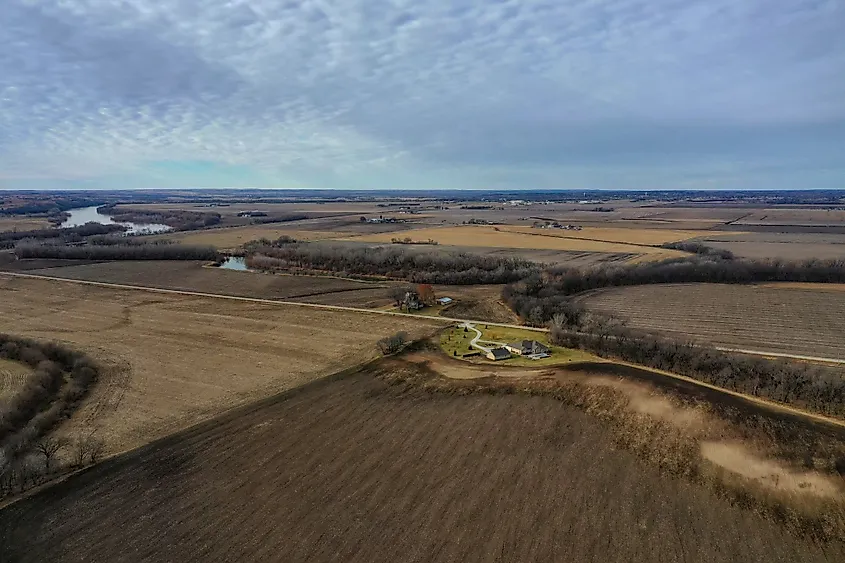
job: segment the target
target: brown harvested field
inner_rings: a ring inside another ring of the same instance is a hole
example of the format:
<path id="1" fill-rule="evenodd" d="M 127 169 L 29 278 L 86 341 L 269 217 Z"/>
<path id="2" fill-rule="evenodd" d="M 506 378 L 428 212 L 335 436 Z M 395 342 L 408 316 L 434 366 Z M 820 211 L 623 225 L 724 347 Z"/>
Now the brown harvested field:
<path id="1" fill-rule="evenodd" d="M 32 217 L 0 217 L 0 232 L 11 231 L 23 231 L 49 228 L 50 224 L 46 218 Z"/>
<path id="2" fill-rule="evenodd" d="M 364 371 L 336 379 L 322 380 L 276 398 L 263 401 L 106 462 L 0 511 L 0 541 L 8 558 L 18 562 L 221 561 L 347 561 L 354 562 L 591 561 L 756 562 L 843 561 L 845 549 L 841 541 L 820 542 L 795 536 L 751 510 L 741 509 L 700 486 L 662 472 L 618 446 L 611 430 L 573 407 L 547 397 L 508 394 L 448 395 L 392 386 Z"/>
<path id="3" fill-rule="evenodd" d="M 432 239 L 445 246 L 486 247 L 586 252 L 595 253 L 632 253 L 649 260 L 685 256 L 682 252 L 651 247 L 638 243 L 627 243 L 616 241 L 593 240 L 589 238 L 590 230 L 554 232 L 548 230 L 512 227 L 503 225 L 499 227 L 487 226 L 471 226 L 426 228 L 356 237 L 355 242 L 389 243 L 391 239 L 409 237 L 416 241 Z M 616 231 L 629 231 L 625 229 L 596 229 L 598 236 L 607 231 L 614 231 L 613 237 L 622 239 L 622 235 Z M 669 240 L 678 240 L 674 235 L 675 231 L 657 231 L 670 233 Z M 564 233 L 576 233 L 581 235 L 569 237 Z M 635 230 L 630 230 L 634 239 Z"/>
<path id="4" fill-rule="evenodd" d="M 29 367 L 21 363 L 0 358 L 0 404 L 14 396 L 23 386 L 27 377 L 33 372 Z"/>
<path id="5" fill-rule="evenodd" d="M 207 266 L 202 262 L 188 261 L 119 261 L 40 269 L 28 269 L 26 273 L 73 279 L 231 295 L 245 297 L 300 300 L 318 302 L 321 298 L 329 304 L 360 303 L 376 301 L 378 306 L 389 304 L 387 293 L 388 283 L 376 283 L 321 276 L 295 276 L 233 271 Z"/>
<path id="6" fill-rule="evenodd" d="M 554 236 L 562 238 L 588 240 L 638 245 L 660 245 L 664 243 L 681 241 L 702 235 L 701 231 L 660 229 L 608 227 L 586 227 L 579 231 L 574 230 L 540 229 L 529 227 L 520 227 L 502 226 L 500 229 L 510 232 L 534 235 Z"/>
<path id="7" fill-rule="evenodd" d="M 839 359 L 845 359 L 845 292 L 819 290 L 812 284 L 797 286 L 793 284 L 738 285 L 707 284 L 666 284 L 607 289 L 583 296 L 580 301 L 589 308 L 605 311 L 629 320 L 631 326 L 678 335 L 725 347 Z"/>
<path id="8" fill-rule="evenodd" d="M 275 305 L 152 293 L 139 290 L 117 290 L 68 283 L 6 277 L 0 274 L 0 331 L 33 338 L 63 341 L 89 354 L 106 367 L 104 376 L 70 423 L 61 429 L 68 435 L 93 428 L 105 438 L 110 452 L 138 446 L 235 406 L 302 384 L 324 374 L 375 356 L 375 340 L 402 329 L 414 334 L 432 331 L 436 325 L 432 321 L 311 309 L 289 305 Z"/>
<path id="9" fill-rule="evenodd" d="M 778 258 L 789 260 L 804 260 L 809 258 L 832 259 L 845 259 L 845 234 L 825 233 L 712 233 L 698 239 L 706 245 L 729 250 L 739 257 L 755 259 Z"/>
<path id="10" fill-rule="evenodd" d="M 155 238 L 173 240 L 183 244 L 204 245 L 209 245 L 222 250 L 234 250 L 251 241 L 263 238 L 273 240 L 283 236 L 288 236 L 297 240 L 310 241 L 336 238 L 344 233 L 300 230 L 288 225 L 283 227 L 278 224 L 267 224 L 267 225 L 222 228 L 194 231 L 188 231 L 156 236 Z"/>

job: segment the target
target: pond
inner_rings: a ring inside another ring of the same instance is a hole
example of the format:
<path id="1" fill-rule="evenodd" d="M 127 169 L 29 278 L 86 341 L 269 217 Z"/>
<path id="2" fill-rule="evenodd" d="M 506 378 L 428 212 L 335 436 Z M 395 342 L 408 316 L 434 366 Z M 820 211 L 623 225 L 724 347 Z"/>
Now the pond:
<path id="1" fill-rule="evenodd" d="M 229 256 L 218 266 L 223 269 L 241 271 L 247 271 L 248 269 L 244 257 Z"/>
<path id="2" fill-rule="evenodd" d="M 120 222 L 115 221 L 108 215 L 97 212 L 97 206 L 78 208 L 67 210 L 70 216 L 59 226 L 63 228 L 80 226 L 90 222 L 100 223 L 105 225 L 114 224 L 119 224 L 129 228 L 125 233 L 134 235 L 145 234 L 149 234 L 165 232 L 172 230 L 172 228 L 163 224 L 148 223 Z"/>

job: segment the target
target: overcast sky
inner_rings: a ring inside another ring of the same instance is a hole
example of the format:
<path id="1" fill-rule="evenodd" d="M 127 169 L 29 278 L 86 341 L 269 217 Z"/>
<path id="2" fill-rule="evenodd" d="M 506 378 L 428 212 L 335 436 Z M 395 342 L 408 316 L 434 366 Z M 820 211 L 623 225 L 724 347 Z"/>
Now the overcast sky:
<path id="1" fill-rule="evenodd" d="M 563 189 L 766 189 L 845 188 L 845 0 L 305 0 L 0 0 L 0 188 L 111 188 L 182 187 Z"/>

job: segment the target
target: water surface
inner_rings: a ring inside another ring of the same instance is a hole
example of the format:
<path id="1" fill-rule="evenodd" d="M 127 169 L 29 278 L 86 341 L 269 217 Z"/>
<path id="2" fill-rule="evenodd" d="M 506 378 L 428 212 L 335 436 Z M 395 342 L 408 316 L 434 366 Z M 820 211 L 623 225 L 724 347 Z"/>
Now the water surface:
<path id="1" fill-rule="evenodd" d="M 244 257 L 240 257 L 230 256 L 225 259 L 219 266 L 220 268 L 225 269 L 240 271 L 247 271 L 248 269 Z"/>
<path id="2" fill-rule="evenodd" d="M 135 235 L 144 234 L 149 234 L 165 232 L 172 230 L 172 228 L 163 224 L 149 223 L 119 222 L 115 221 L 108 215 L 97 212 L 98 206 L 90 206 L 92 207 L 77 208 L 66 211 L 71 215 L 59 227 L 76 227 L 91 222 L 99 223 L 104 225 L 117 224 L 127 227 L 126 233 Z"/>

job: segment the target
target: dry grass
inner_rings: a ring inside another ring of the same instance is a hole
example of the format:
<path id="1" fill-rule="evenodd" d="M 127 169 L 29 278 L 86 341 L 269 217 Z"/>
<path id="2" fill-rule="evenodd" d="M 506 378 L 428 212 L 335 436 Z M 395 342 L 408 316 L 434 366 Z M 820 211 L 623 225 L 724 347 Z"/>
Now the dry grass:
<path id="1" fill-rule="evenodd" d="M 636 253 L 646 259 L 653 260 L 686 255 L 681 252 L 616 241 L 589 240 L 589 229 L 584 229 L 578 237 L 564 238 L 564 232 L 557 233 L 547 230 L 525 228 L 525 232 L 516 227 L 504 226 L 497 227 L 486 226 L 461 226 L 423 229 L 392 233 L 358 236 L 355 241 L 366 242 L 389 243 L 392 238 L 402 238 L 407 235 L 416 240 L 436 240 L 440 245 L 472 247 L 527 249 L 607 253 Z M 599 231 L 624 231 L 637 232 L 633 229 L 595 229 Z M 565 233 L 580 233 L 576 231 L 566 231 Z M 616 238 L 621 238 L 621 234 L 615 234 Z M 672 236 L 668 240 L 675 240 Z M 671 233 L 676 231 L 665 231 Z"/>
<path id="2" fill-rule="evenodd" d="M 23 387 L 27 377 L 33 372 L 28 366 L 21 363 L 7 360 L 0 358 L 0 403 L 9 399 L 13 396 Z"/>
<path id="3" fill-rule="evenodd" d="M 616 288 L 594 293 L 583 298 L 584 305 L 630 320 L 631 326 L 686 336 L 697 340 L 727 347 L 833 358 L 845 358 L 845 344 L 841 337 L 845 330 L 845 292 L 795 288 L 795 284 L 773 285 L 672 284 Z"/>
<path id="4" fill-rule="evenodd" d="M 221 250 L 235 250 L 241 247 L 245 243 L 262 238 L 273 240 L 283 236 L 289 236 L 297 240 L 312 241 L 336 238 L 345 234 L 340 232 L 329 232 L 301 230 L 290 228 L 283 228 L 278 225 L 268 224 L 269 225 L 236 227 L 181 232 L 157 236 L 156 238 L 175 240 L 184 244 L 207 245 L 213 246 Z"/>
<path id="5" fill-rule="evenodd" d="M 502 226 L 502 230 L 526 234 L 541 234 L 566 238 L 638 245 L 659 245 L 669 242 L 681 241 L 700 236 L 702 231 L 690 230 L 681 230 L 659 229 L 614 227 L 586 227 L 579 231 L 570 230 L 538 229 L 530 227 L 520 227 Z"/>
<path id="6" fill-rule="evenodd" d="M 106 371 L 89 398 L 63 431 L 71 434 L 93 428 L 103 435 L 111 452 L 141 445 L 232 407 L 299 385 L 326 373 L 368 359 L 376 353 L 375 340 L 401 329 L 416 334 L 433 329 L 428 321 L 228 301 L 157 294 L 134 290 L 117 290 L 37 280 L 0 278 L 0 330 L 30 337 L 65 341 L 103 363 Z"/>
<path id="7" fill-rule="evenodd" d="M 376 376 L 366 372 L 321 382 L 244 409 L 103 464 L 0 512 L 0 532 L 6 553 L 14 561 L 390 561 L 671 561 L 676 562 L 791 561 L 842 561 L 845 548 L 840 541 L 818 542 L 787 534 L 781 526 L 637 458 L 620 444 L 629 440 L 567 403 L 547 396 L 454 391 L 432 392 L 420 387 L 387 383 L 404 370 L 417 377 L 408 363 L 385 363 Z M 658 440 L 666 436 L 665 427 L 655 422 L 646 435 Z"/>
<path id="8" fill-rule="evenodd" d="M 29 217 L 2 217 L 0 220 L 0 232 L 9 231 L 23 231 L 50 228 L 50 224 L 45 218 Z"/>

